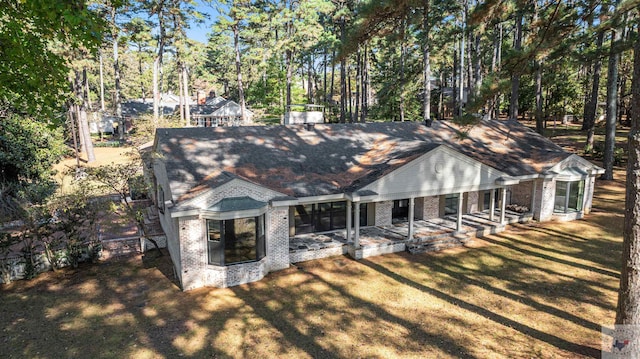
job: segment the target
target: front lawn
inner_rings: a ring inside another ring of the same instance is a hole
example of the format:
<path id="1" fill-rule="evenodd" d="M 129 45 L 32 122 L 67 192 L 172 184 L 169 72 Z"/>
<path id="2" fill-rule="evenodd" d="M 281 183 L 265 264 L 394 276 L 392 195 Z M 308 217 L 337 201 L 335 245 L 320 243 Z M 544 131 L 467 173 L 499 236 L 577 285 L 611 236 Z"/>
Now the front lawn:
<path id="1" fill-rule="evenodd" d="M 227 289 L 204 289 L 183 293 L 175 285 L 168 256 L 144 259 L 136 258 L 44 274 L 31 281 L 16 282 L 0 288 L 0 358 L 97 358 L 256 357 L 270 358 L 339 357 L 347 358 L 368 357 L 390 358 L 401 357 L 599 357 L 601 324 L 612 324 L 615 317 L 624 204 L 623 172 L 618 171 L 616 181 L 598 181 L 593 212 L 584 220 L 566 223 L 550 223 L 513 226 L 510 230 L 473 243 L 471 247 L 421 255 L 399 254 L 381 256 L 360 261 L 339 257 L 303 263 L 270 275 L 260 282 Z"/>

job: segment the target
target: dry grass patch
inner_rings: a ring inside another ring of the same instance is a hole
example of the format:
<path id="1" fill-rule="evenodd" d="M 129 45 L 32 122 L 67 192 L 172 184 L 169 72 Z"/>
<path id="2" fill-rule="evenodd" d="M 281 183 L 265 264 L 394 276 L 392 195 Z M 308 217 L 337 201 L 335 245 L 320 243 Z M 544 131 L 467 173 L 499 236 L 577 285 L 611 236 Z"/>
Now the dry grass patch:
<path id="1" fill-rule="evenodd" d="M 343 257 L 307 262 L 270 275 L 262 281 L 227 289 L 201 289 L 186 293 L 181 292 L 172 280 L 172 271 L 168 256 L 104 263 L 96 266 L 45 274 L 32 281 L 21 281 L 2 287 L 0 313 L 0 358 L 36 357 L 41 358 L 77 357 L 116 358 L 231 357 L 297 358 L 356 357 L 393 358 L 399 357 L 484 358 L 540 357 L 551 358 L 599 357 L 600 325 L 613 323 L 618 282 L 624 188 L 618 172 L 616 181 L 598 182 L 594 212 L 584 220 L 567 223 L 550 223 L 512 226 L 510 230 L 473 243 L 470 247 L 423 255 L 397 254 L 356 261 Z"/>

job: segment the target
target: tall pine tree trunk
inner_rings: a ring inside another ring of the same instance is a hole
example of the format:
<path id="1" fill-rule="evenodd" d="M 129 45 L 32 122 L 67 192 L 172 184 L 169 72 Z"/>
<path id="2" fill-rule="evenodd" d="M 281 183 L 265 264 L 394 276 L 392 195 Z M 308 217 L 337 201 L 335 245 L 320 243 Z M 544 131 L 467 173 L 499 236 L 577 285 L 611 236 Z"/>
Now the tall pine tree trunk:
<path id="1" fill-rule="evenodd" d="M 405 39 L 406 31 L 406 21 L 403 17 L 402 24 L 400 29 L 401 33 L 400 35 L 401 39 L 400 67 L 399 82 L 399 88 L 400 92 L 399 97 L 399 109 L 400 121 L 405 121 L 405 74 L 406 48 L 406 43 Z"/>
<path id="2" fill-rule="evenodd" d="M 361 60 L 362 60 L 361 55 L 361 48 L 359 45 L 358 48 L 356 58 L 356 74 L 355 85 L 356 89 L 355 100 L 355 108 L 354 113 L 353 122 L 358 122 L 360 117 L 359 114 L 360 108 L 361 90 L 362 67 Z"/>
<path id="3" fill-rule="evenodd" d="M 431 82 L 430 45 L 430 25 L 429 20 L 430 0 L 424 0 L 423 17 L 422 21 L 423 31 L 422 55 L 423 59 L 423 81 L 424 85 L 423 98 L 423 119 L 426 123 L 431 120 Z"/>
<path id="4" fill-rule="evenodd" d="M 99 69 L 100 87 L 100 91 L 101 111 L 103 112 L 105 111 L 104 90 L 104 86 L 103 67 L 103 63 L 102 52 L 100 49 L 99 56 Z"/>
<path id="5" fill-rule="evenodd" d="M 453 60 L 452 83 L 452 117 L 458 116 L 460 103 L 458 97 L 458 89 L 459 85 L 458 76 L 458 45 L 457 40 L 454 46 Z"/>
<path id="6" fill-rule="evenodd" d="M 76 95 L 80 100 L 80 102 L 77 106 L 77 115 L 79 135 L 87 158 L 87 162 L 91 163 L 95 161 L 95 156 L 90 134 L 87 118 L 86 109 L 86 101 L 83 95 L 82 80 L 80 71 L 76 70 L 75 73 L 75 82 L 74 87 Z"/>
<path id="7" fill-rule="evenodd" d="M 509 119 L 518 119 L 518 107 L 520 80 L 520 74 L 516 73 L 517 69 L 514 69 L 514 73 L 511 79 L 511 92 L 509 112 Z M 522 10 L 518 10 L 516 14 L 515 32 L 514 37 L 514 48 L 516 52 L 521 51 L 522 37 L 522 27 L 523 17 Z"/>
<path id="8" fill-rule="evenodd" d="M 536 70 L 535 79 L 535 83 L 536 111 L 535 110 L 536 117 L 536 130 L 539 134 L 544 135 L 543 103 L 542 92 L 543 94 L 542 79 L 542 61 L 535 61 Z"/>
<path id="9" fill-rule="evenodd" d="M 153 69 L 153 108 L 154 130 L 158 125 L 160 116 L 162 115 L 160 108 L 162 84 L 162 74 L 163 56 L 166 37 L 166 33 L 164 11 L 162 5 L 160 5 L 157 12 L 159 33 L 160 32 L 158 40 L 158 49 L 154 60 Z"/>
<path id="10" fill-rule="evenodd" d="M 495 45 L 494 51 L 495 61 L 495 65 L 493 69 L 493 73 L 497 75 L 501 71 L 502 48 L 503 32 L 503 28 L 502 23 L 497 25 L 497 32 L 496 37 L 497 41 Z M 494 96 L 493 103 L 493 111 L 492 118 L 498 119 L 500 114 L 501 100 L 501 93 L 497 92 Z"/>
<path id="11" fill-rule="evenodd" d="M 185 122 L 186 126 L 191 126 L 190 109 L 190 103 L 189 88 L 188 84 L 189 84 L 188 70 L 186 64 L 182 63 L 182 83 L 184 98 L 184 106 Z"/>
<path id="12" fill-rule="evenodd" d="M 114 90 L 114 113 L 117 120 L 119 124 L 117 127 L 118 131 L 118 136 L 121 141 L 124 137 L 124 130 L 125 124 L 122 115 L 122 111 L 120 94 L 121 90 L 120 77 L 119 52 L 118 43 L 119 35 L 119 29 L 116 27 L 114 27 L 112 37 L 113 35 L 113 55 L 114 83 L 115 81 Z M 115 7 L 112 7 L 111 11 L 112 21 L 114 25 L 116 22 L 116 11 Z"/>
<path id="13" fill-rule="evenodd" d="M 183 124 L 184 126 L 188 125 L 185 123 L 184 100 L 184 96 L 182 82 L 182 78 L 183 74 L 181 68 L 182 68 L 182 64 L 179 59 L 179 55 L 177 53 L 177 61 L 176 66 L 178 71 L 178 75 L 179 103 L 179 107 L 178 105 L 179 110 L 180 120 Z"/>
<path id="14" fill-rule="evenodd" d="M 626 188 L 625 217 L 621 275 L 616 317 L 616 324 L 640 325 L 640 42 L 636 41 L 634 49 L 634 66 L 632 83 L 631 126 L 628 145 L 629 155 L 627 167 Z M 637 33 L 640 35 L 640 28 Z"/>
<path id="15" fill-rule="evenodd" d="M 236 73 L 237 77 L 238 95 L 239 100 L 240 104 L 240 109 L 241 113 L 240 115 L 242 124 L 245 122 L 245 102 L 243 86 L 242 78 L 241 65 L 241 61 L 239 45 L 239 25 L 237 19 L 233 26 L 234 41 L 235 59 Z M 290 84 L 288 84 L 288 101 L 290 101 Z"/>
<path id="16" fill-rule="evenodd" d="M 362 108 L 360 116 L 360 122 L 365 124 L 366 120 L 368 111 L 369 99 L 369 65 L 367 49 L 367 44 L 365 43 L 363 47 L 363 51 L 362 58 L 363 56 L 362 75 L 362 86 L 361 84 L 362 92 Z"/>
<path id="17" fill-rule="evenodd" d="M 600 56 L 598 56 L 595 61 L 592 76 L 592 88 L 590 94 L 590 99 L 587 104 L 584 117 L 583 125 L 583 129 L 587 131 L 587 137 L 585 147 L 588 151 L 592 151 L 594 144 L 594 139 L 595 125 L 599 92 L 602 63 Z M 604 31 L 599 31 L 596 43 L 596 47 L 599 53 L 603 43 L 604 37 Z"/>
<path id="18" fill-rule="evenodd" d="M 340 65 L 340 85 L 341 89 L 340 110 L 340 123 L 346 123 L 346 57 L 342 55 Z M 345 26 L 345 20 L 343 16 L 340 21 L 341 43 L 344 44 L 346 39 Z"/>
<path id="19" fill-rule="evenodd" d="M 605 172 L 602 176 L 603 179 L 609 180 L 613 180 L 613 172 L 616 128 L 617 119 L 618 83 L 618 68 L 620 60 L 620 54 L 616 48 L 621 36 L 619 29 L 614 28 L 612 31 L 612 38 L 608 66 L 607 91 L 607 97 L 605 142 L 603 164 Z"/>

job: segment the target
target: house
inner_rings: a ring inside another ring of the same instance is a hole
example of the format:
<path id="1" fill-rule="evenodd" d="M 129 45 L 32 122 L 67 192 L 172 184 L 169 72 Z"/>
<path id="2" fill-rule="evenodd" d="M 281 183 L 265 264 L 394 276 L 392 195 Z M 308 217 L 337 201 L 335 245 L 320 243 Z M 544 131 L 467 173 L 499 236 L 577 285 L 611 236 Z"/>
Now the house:
<path id="1" fill-rule="evenodd" d="M 194 106 L 190 108 L 191 120 L 192 126 L 199 127 L 235 126 L 251 123 L 254 115 L 253 112 L 245 108 L 245 121 L 243 122 L 241 117 L 241 106 L 234 101 L 225 99 L 219 96 L 206 99 L 205 105 Z"/>
<path id="2" fill-rule="evenodd" d="M 415 233 L 420 224 L 446 217 L 452 218 L 457 232 L 464 228 L 463 215 L 479 213 L 496 225 L 504 225 L 508 205 L 517 205 L 538 221 L 578 219 L 590 211 L 595 179 L 603 170 L 580 157 L 568 152 L 515 121 L 482 121 L 467 132 L 452 123 L 436 120 L 431 127 L 415 122 L 190 128 L 157 129 L 154 147 L 156 154 L 153 166 L 161 224 L 167 236 L 168 247 L 181 287 L 185 290 L 206 286 L 227 287 L 260 280 L 268 273 L 289 267 L 290 263 L 346 253 L 357 259 L 372 255 L 403 250 L 420 236 Z M 372 250 L 364 240 L 383 232 L 387 234 L 377 236 L 396 240 L 390 245 Z M 318 250 L 297 251 L 297 244 L 304 242 Z"/>

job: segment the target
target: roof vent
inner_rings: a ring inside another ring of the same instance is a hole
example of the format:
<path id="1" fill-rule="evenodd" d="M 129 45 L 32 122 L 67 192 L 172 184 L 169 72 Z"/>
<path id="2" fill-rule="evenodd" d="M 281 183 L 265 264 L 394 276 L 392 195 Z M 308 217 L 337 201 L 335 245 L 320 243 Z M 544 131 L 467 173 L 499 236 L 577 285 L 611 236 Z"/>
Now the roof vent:
<path id="1" fill-rule="evenodd" d="M 310 130 L 309 131 L 314 129 L 315 125 L 315 123 L 305 123 L 304 125 L 306 130 Z"/>
<path id="2" fill-rule="evenodd" d="M 424 119 L 424 125 L 427 127 L 432 127 L 433 120 L 429 118 L 428 117 L 425 121 Z"/>

